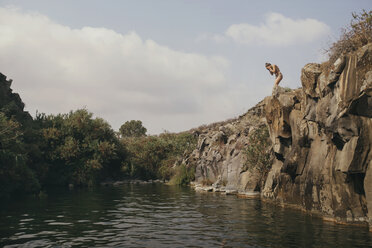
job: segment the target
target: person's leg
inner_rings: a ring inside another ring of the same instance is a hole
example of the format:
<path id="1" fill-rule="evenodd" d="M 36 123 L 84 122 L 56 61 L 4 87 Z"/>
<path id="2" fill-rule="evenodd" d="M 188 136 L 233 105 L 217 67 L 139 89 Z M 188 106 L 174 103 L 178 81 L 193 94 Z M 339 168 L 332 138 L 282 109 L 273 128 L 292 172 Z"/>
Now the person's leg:
<path id="1" fill-rule="evenodd" d="M 280 73 L 278 77 L 277 77 L 275 81 L 275 85 L 278 86 L 280 82 L 283 78 L 283 75 Z"/>

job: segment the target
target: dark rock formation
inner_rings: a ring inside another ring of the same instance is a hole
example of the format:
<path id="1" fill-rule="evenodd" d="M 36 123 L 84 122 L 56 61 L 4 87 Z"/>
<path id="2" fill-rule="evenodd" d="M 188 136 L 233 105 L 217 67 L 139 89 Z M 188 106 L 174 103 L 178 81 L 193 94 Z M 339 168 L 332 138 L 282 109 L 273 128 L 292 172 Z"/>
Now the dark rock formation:
<path id="1" fill-rule="evenodd" d="M 1 73 L 0 74 L 0 111 L 6 114 L 6 116 L 10 118 L 14 118 L 23 125 L 27 125 L 31 123 L 32 122 L 32 118 L 30 114 L 24 110 L 25 105 L 22 101 L 18 93 L 13 93 L 12 89 L 10 88 L 12 83 L 12 80 L 7 80 L 6 76 Z"/>
<path id="2" fill-rule="evenodd" d="M 311 63 L 304 67 L 301 74 L 302 88 L 288 92 L 282 91 L 274 96 L 268 97 L 245 115 L 231 122 L 225 122 L 211 128 L 206 128 L 200 132 L 198 148 L 183 162 L 197 166 L 195 183 L 197 188 L 202 184 L 214 184 L 206 190 L 244 192 L 260 191 L 263 198 L 273 200 L 280 203 L 296 206 L 308 211 L 340 222 L 355 223 L 369 223 L 372 227 L 372 44 L 368 44 L 355 52 L 342 56 L 332 65 Z M 248 134 L 265 122 L 269 129 L 274 158 L 271 170 L 266 177 L 257 171 L 245 170 L 246 154 L 243 150 L 249 145 Z"/>
<path id="3" fill-rule="evenodd" d="M 328 67 L 316 64 L 308 64 L 303 68 L 301 78 L 303 89 L 281 94 L 278 98 L 270 97 L 265 99 L 265 110 L 274 152 L 277 154 L 262 193 L 264 197 L 271 198 L 286 204 L 294 204 L 308 211 L 319 213 L 323 216 L 331 218 L 341 222 L 372 222 L 372 114 L 372 43 L 358 51 L 338 59 L 332 66 Z"/>
<path id="4" fill-rule="evenodd" d="M 261 126 L 265 126 L 264 104 L 261 102 L 251 109 L 245 114 L 234 120 L 210 125 L 199 129 L 197 133 L 199 134 L 199 139 L 197 147 L 189 157 L 184 160 L 184 163 L 196 166 L 195 181 L 196 189 L 203 189 L 207 191 L 216 191 L 230 193 L 238 193 L 245 194 L 260 190 L 264 182 L 261 174 L 255 170 L 247 170 L 246 165 L 246 149 L 249 144 L 249 136 L 253 131 Z"/>

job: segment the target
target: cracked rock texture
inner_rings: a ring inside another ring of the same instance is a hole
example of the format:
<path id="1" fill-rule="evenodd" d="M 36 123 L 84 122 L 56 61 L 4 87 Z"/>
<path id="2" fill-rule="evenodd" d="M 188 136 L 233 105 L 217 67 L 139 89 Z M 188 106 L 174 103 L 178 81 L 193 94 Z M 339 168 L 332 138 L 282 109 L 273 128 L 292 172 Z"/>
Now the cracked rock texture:
<path id="1" fill-rule="evenodd" d="M 327 218 L 346 223 L 368 223 L 372 229 L 372 44 L 370 43 L 357 51 L 342 56 L 332 65 L 311 63 L 304 66 L 301 73 L 302 88 L 268 97 L 247 113 L 235 120 L 199 130 L 199 141 L 197 149 L 183 162 L 196 165 L 195 184 L 210 183 L 215 188 L 222 187 L 226 190 L 249 192 L 260 191 L 261 197 L 281 203 L 296 206 L 306 211 L 319 214 Z M 248 134 L 261 125 L 268 125 L 274 157 L 272 167 L 267 176 L 263 176 L 257 171 L 245 170 L 244 164 L 246 160 L 244 148 L 249 145 Z"/>
<path id="2" fill-rule="evenodd" d="M 263 197 L 271 198 L 286 204 L 294 204 L 305 210 L 318 213 L 324 216 L 342 222 L 368 222 L 372 225 L 372 118 L 372 43 L 357 51 L 340 58 L 331 66 L 315 64 L 307 64 L 302 70 L 301 76 L 302 88 L 288 93 L 281 94 L 278 98 L 272 97 L 265 98 L 265 112 L 275 155 L 274 163 L 268 176 L 262 193 Z"/>
<path id="3" fill-rule="evenodd" d="M 196 167 L 195 178 L 195 185 L 204 185 L 206 191 L 220 191 L 233 194 L 238 193 L 244 193 L 258 191 L 263 187 L 264 183 L 261 172 L 253 170 L 247 170 L 245 165 L 246 157 L 246 148 L 249 144 L 249 135 L 258 128 L 266 125 L 264 110 L 264 103 L 262 102 L 251 109 L 245 114 L 236 119 L 199 128 L 196 132 L 199 137 L 197 148 L 193 151 L 191 155 L 184 159 L 184 163 L 188 165 L 193 165 Z"/>

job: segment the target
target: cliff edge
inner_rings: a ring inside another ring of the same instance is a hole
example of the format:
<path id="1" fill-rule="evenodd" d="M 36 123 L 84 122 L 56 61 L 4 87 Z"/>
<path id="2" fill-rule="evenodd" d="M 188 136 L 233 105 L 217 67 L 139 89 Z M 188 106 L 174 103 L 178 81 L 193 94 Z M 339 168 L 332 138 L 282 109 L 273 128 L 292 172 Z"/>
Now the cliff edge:
<path id="1" fill-rule="evenodd" d="M 269 128 L 275 156 L 272 168 L 268 176 L 262 193 L 264 197 L 271 198 L 287 204 L 294 204 L 308 211 L 317 212 L 323 216 L 331 218 L 341 222 L 369 222 L 372 226 L 372 85 L 372 44 L 370 43 L 357 51 L 341 57 L 332 65 L 308 64 L 303 68 L 301 74 L 302 90 L 281 94 L 277 97 L 269 97 L 265 99 L 265 108 L 267 124 Z"/>
<path id="2" fill-rule="evenodd" d="M 372 44 L 368 43 L 357 51 L 339 57 L 334 64 L 308 64 L 302 69 L 301 76 L 302 88 L 290 91 L 282 91 L 275 96 L 267 97 L 260 103 L 238 119 L 198 130 L 199 140 L 197 148 L 190 156 L 184 159 L 185 164 L 196 166 L 195 183 L 196 189 L 251 195 L 258 192 L 262 198 L 297 207 L 309 212 L 340 222 L 351 223 L 368 223 L 372 228 Z M 251 146 L 249 136 L 256 130 L 263 126 L 268 126 L 271 144 L 267 151 L 270 155 L 270 165 L 267 172 L 254 168 L 247 171 L 247 147 Z"/>

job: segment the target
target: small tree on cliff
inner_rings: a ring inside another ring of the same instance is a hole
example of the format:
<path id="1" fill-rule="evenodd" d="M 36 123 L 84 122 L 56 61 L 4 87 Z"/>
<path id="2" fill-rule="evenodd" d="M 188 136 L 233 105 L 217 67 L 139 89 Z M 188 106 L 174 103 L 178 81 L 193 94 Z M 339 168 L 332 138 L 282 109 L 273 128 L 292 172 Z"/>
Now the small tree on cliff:
<path id="1" fill-rule="evenodd" d="M 372 41 L 372 11 L 368 11 L 363 10 L 360 14 L 352 13 L 353 18 L 350 23 L 350 25 L 346 27 L 341 30 L 342 33 L 340 39 L 332 44 L 329 49 L 325 49 L 330 58 L 330 62 L 333 63 L 341 54 L 349 52 L 354 51 Z"/>
<path id="2" fill-rule="evenodd" d="M 122 137 L 139 137 L 146 136 L 147 129 L 144 127 L 143 126 L 141 121 L 139 120 L 132 120 L 126 122 L 120 127 L 119 131 Z"/>

